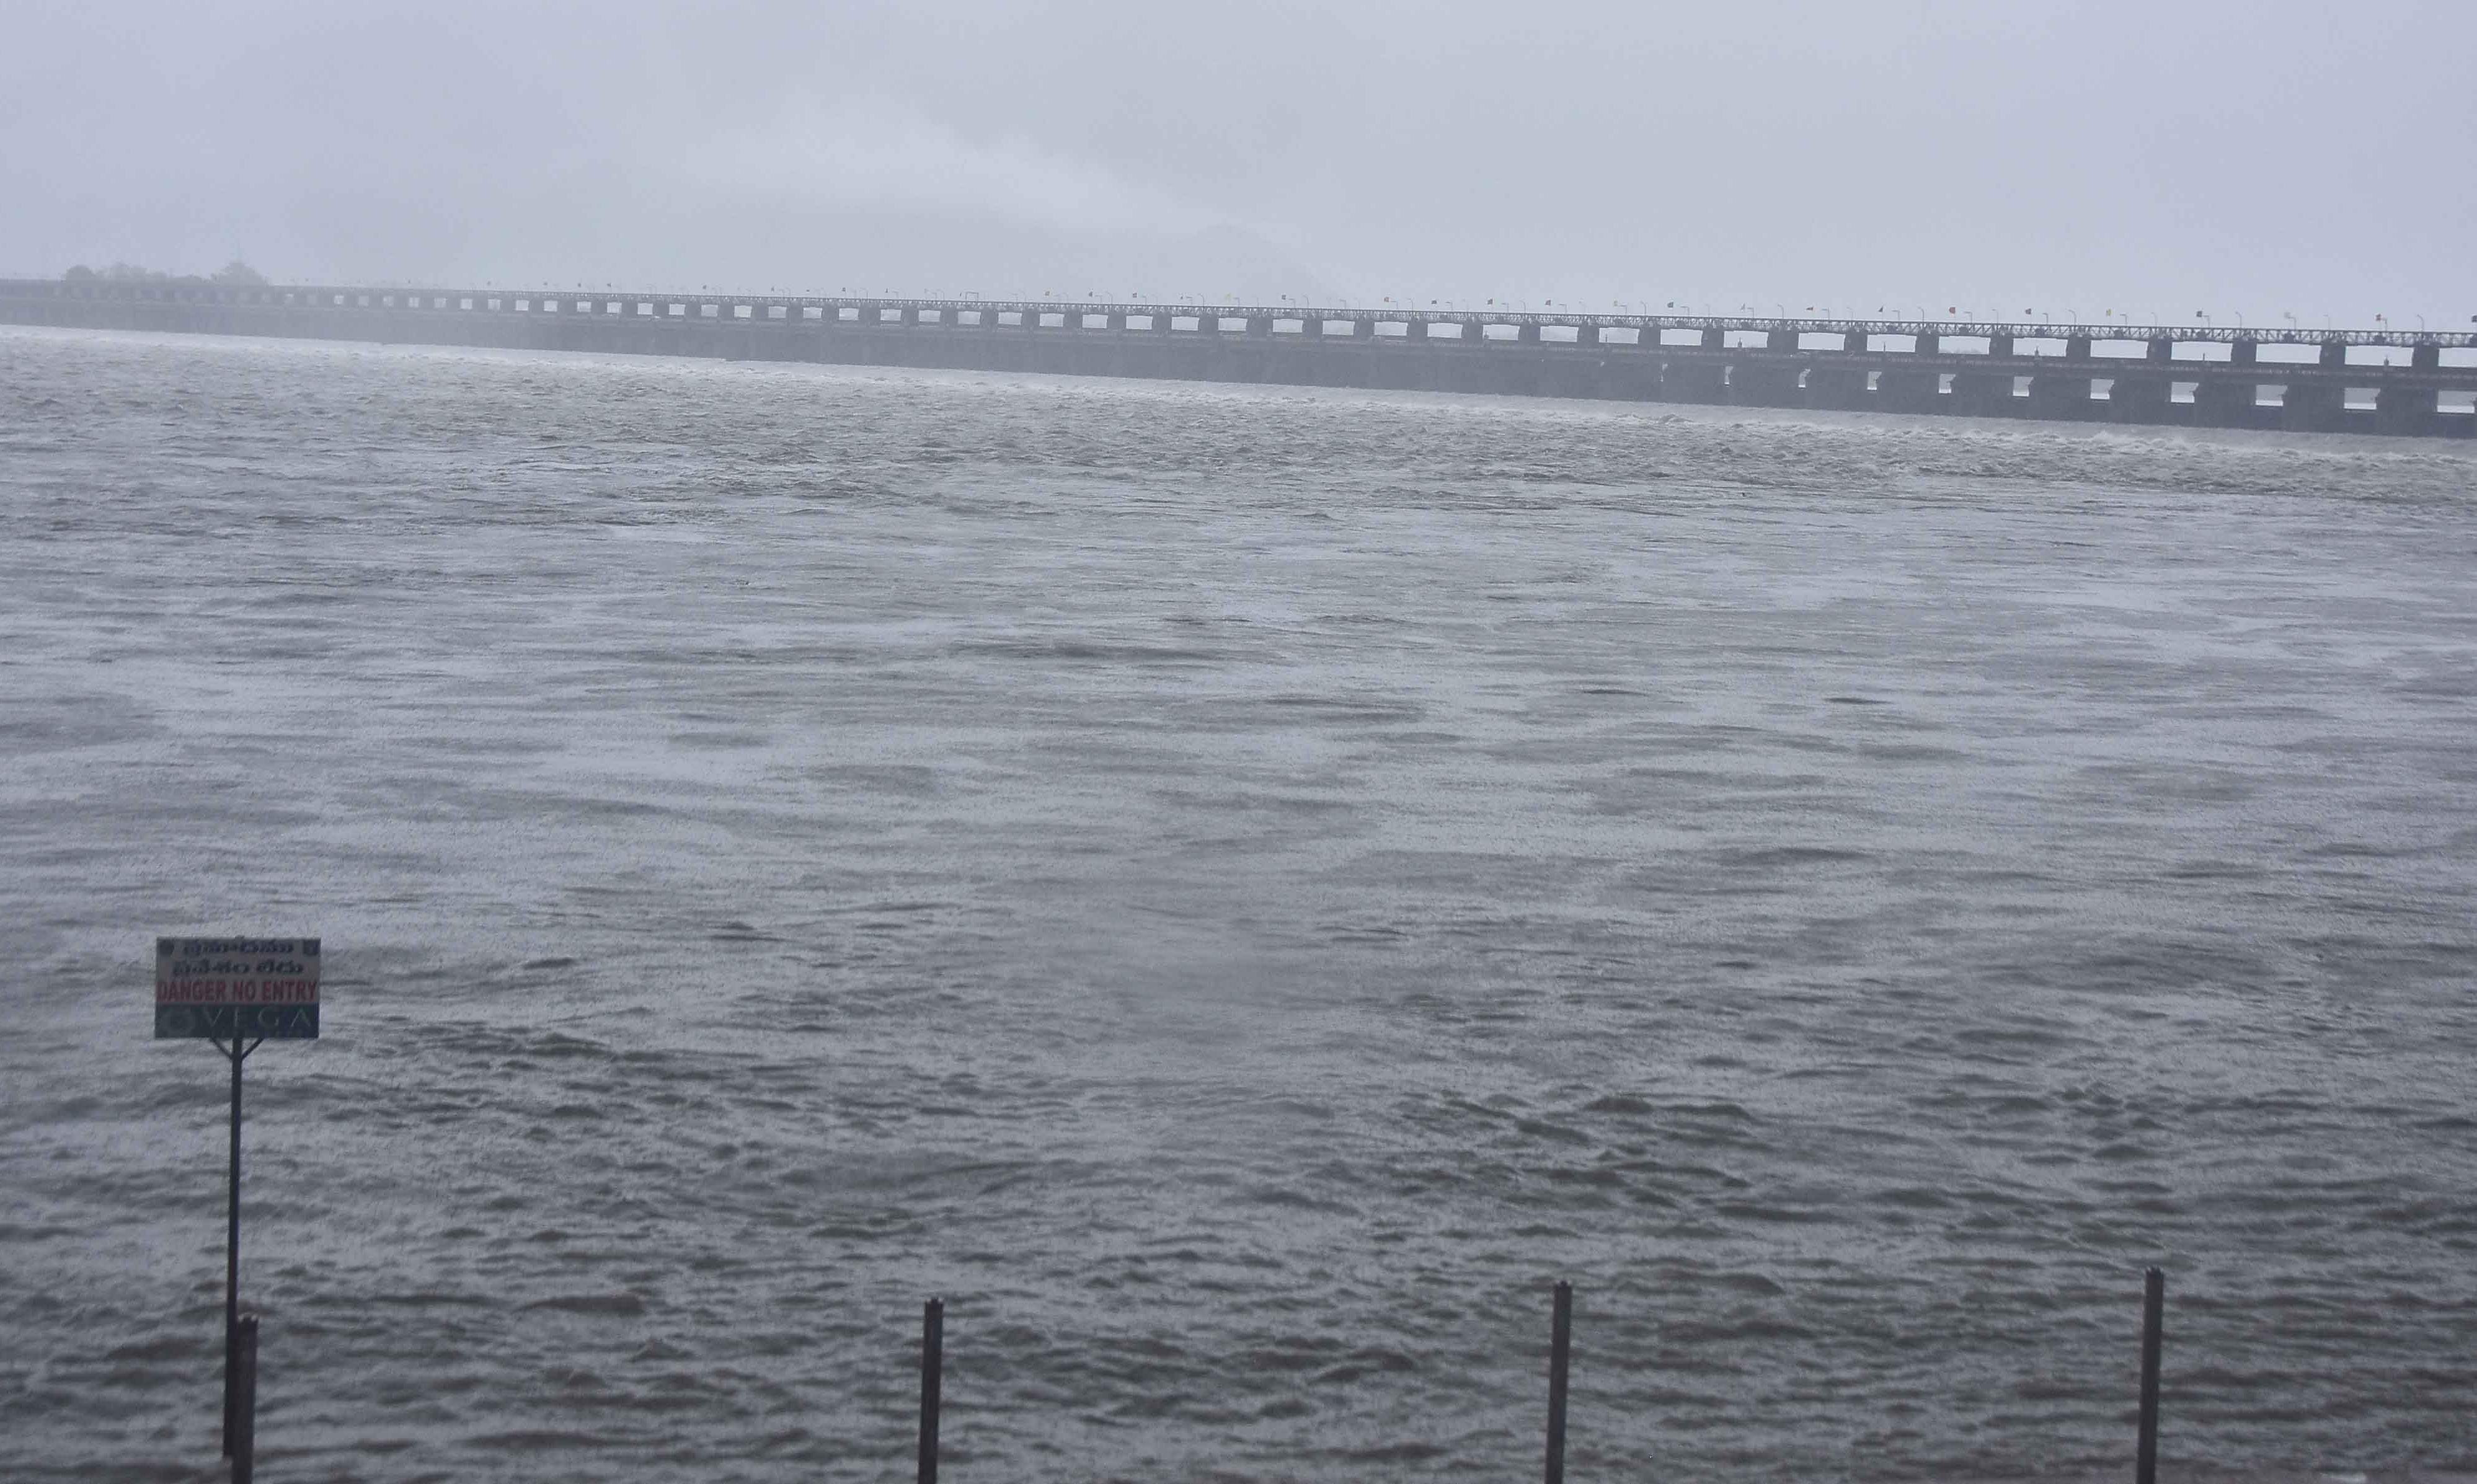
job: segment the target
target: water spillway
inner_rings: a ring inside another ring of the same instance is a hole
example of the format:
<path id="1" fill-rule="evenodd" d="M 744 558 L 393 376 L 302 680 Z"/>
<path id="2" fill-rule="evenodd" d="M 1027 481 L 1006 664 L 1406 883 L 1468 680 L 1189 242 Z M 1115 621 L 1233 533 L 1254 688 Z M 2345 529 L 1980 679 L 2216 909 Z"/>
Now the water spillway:
<path id="1" fill-rule="evenodd" d="M 2477 434 L 2477 334 L 2397 329 L 2328 330 L 1562 312 L 658 293 L 0 280 L 0 323 L 899 366 L 2148 425 L 2465 437 Z"/>

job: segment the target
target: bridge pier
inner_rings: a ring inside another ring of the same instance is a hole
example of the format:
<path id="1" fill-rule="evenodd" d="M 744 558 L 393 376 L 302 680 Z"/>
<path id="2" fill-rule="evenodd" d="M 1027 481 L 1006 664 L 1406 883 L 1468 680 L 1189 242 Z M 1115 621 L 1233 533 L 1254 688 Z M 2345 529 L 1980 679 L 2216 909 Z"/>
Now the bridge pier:
<path id="1" fill-rule="evenodd" d="M 1951 411 L 1970 416 L 2007 416 L 2014 412 L 2014 377 L 2010 372 L 1969 371 L 1954 374 L 1951 391 L 1945 399 Z"/>
<path id="2" fill-rule="evenodd" d="M 1876 406 L 1882 410 L 1911 413 L 1931 413 L 1942 410 L 1939 373 L 1904 369 L 1887 369 L 1877 378 Z"/>
<path id="3" fill-rule="evenodd" d="M 1812 371 L 1806 387 L 1807 405 L 1820 408 L 1856 410 L 1873 407 L 1874 396 L 1868 389 L 1869 371 L 1857 367 L 1822 367 Z"/>
<path id="4" fill-rule="evenodd" d="M 2154 424 L 2167 421 L 2170 403 L 2170 383 L 2166 377 L 2146 372 L 2134 372 L 2114 378 L 2110 393 L 2109 421 L 2122 424 Z"/>
<path id="5" fill-rule="evenodd" d="M 2091 398 L 2093 380 L 2090 376 L 2055 373 L 2035 374 L 2031 381 L 2028 411 L 2035 417 L 2077 421 L 2089 419 L 2094 406 Z"/>
<path id="6" fill-rule="evenodd" d="M 1702 404 L 1717 404 L 1727 401 L 1729 390 L 1727 362 L 1721 357 L 1689 353 L 1670 358 L 1662 370 L 1663 394 L 1666 400 Z"/>
<path id="7" fill-rule="evenodd" d="M 2439 394 L 2435 389 L 2385 385 L 2377 391 L 2375 419 L 2377 432 L 2396 435 L 2427 435 L 2435 432 L 2435 422 L 2439 415 Z"/>
<path id="8" fill-rule="evenodd" d="M 1795 359 L 1752 359 L 1740 358 L 1729 365 L 1729 399 L 1735 406 L 1801 407 L 1806 403 L 1800 375 L 1806 368 Z M 1770 356 L 1791 356 L 1797 351 L 1798 333 L 1774 329 L 1766 334 L 1764 351 Z"/>
<path id="9" fill-rule="evenodd" d="M 1942 409 L 1939 372 L 1904 367 L 1897 369 L 1886 369 L 1878 379 L 1877 405 L 1885 410 L 1917 413 L 1935 412 Z M 1939 336 L 1931 331 L 1915 334 L 1913 356 L 1921 361 L 1940 355 Z"/>
<path id="10" fill-rule="evenodd" d="M 2340 385 L 2331 383 L 2292 381 L 2285 386 L 2279 425 L 2284 432 L 2337 432 L 2344 426 L 2344 392 Z"/>
<path id="11" fill-rule="evenodd" d="M 1660 400 L 1664 397 L 1662 366 L 1658 359 L 1628 355 L 1623 357 L 1611 356 L 1602 365 L 1601 382 L 1603 395 L 1613 399 L 1641 402 Z"/>
<path id="12" fill-rule="evenodd" d="M 2196 418 L 2205 426 L 2223 428 L 2245 428 L 2254 426 L 2256 421 L 2257 382 L 2253 373 L 2234 375 L 2224 374 L 2205 379 L 2195 390 Z"/>

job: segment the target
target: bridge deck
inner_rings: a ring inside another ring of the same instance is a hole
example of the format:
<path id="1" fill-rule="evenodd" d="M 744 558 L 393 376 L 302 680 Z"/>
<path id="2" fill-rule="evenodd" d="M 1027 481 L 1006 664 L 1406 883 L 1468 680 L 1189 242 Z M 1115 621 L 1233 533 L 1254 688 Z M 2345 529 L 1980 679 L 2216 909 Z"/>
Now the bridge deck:
<path id="1" fill-rule="evenodd" d="M 2213 326 L 2184 327 L 1476 310 L 686 294 L 644 292 L 0 280 L 0 322 L 1020 371 L 2130 423 L 2457 436 L 2477 433 L 2477 333 Z"/>

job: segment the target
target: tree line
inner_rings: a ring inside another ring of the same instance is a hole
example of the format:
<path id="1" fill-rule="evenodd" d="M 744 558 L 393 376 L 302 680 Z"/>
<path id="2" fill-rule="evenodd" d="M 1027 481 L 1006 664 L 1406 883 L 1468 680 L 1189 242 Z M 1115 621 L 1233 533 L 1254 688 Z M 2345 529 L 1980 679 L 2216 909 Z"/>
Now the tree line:
<path id="1" fill-rule="evenodd" d="M 210 284 L 231 286 L 265 286 L 269 282 L 264 276 L 241 260 L 236 259 L 210 275 L 184 274 L 177 275 L 123 261 L 115 261 L 101 269 L 83 264 L 72 266 L 63 276 L 65 282 L 160 283 L 203 284 Z"/>

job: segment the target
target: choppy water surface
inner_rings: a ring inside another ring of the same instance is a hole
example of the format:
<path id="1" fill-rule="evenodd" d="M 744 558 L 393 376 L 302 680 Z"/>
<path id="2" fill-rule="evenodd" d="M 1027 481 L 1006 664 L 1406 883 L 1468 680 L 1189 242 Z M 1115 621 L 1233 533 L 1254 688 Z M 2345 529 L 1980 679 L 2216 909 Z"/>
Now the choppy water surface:
<path id="1" fill-rule="evenodd" d="M 1550 1278 L 1577 1282 L 1576 1476 L 1707 1479 L 2083 1473 L 2128 1458 L 2140 1267 L 2170 1269 L 2169 1459 L 2331 1469 L 2477 1460 L 2477 454 L 2427 445 L 2093 433 L 1266 390 L 0 331 L 0 1472 L 13 1478 L 194 1478 L 213 1461 L 221 1272 L 222 1064 L 207 1047 L 148 1041 L 147 940 L 160 929 L 318 930 L 331 946 L 325 1041 L 254 1058 L 245 1294 L 266 1316 L 265 1437 L 287 1479 L 881 1479 L 908 1469 L 918 1300 L 948 1298 L 948 1470 L 957 1480 L 1521 1478 L 1537 1468 Z"/>

